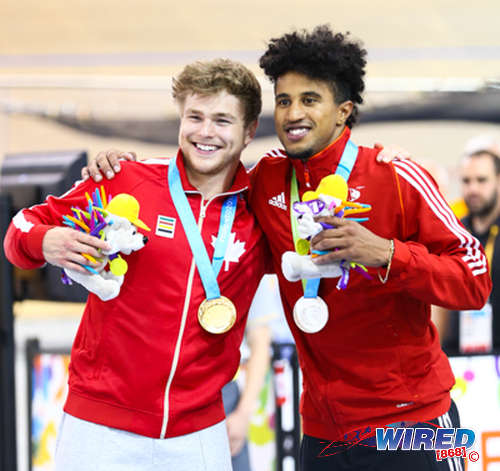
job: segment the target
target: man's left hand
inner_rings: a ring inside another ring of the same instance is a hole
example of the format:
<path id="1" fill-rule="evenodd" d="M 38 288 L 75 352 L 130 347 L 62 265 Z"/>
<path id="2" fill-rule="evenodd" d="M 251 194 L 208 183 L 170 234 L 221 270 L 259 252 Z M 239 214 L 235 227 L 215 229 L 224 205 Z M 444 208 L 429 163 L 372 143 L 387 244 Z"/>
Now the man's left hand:
<path id="1" fill-rule="evenodd" d="M 96 182 L 100 182 L 105 175 L 107 179 L 112 179 L 121 169 L 120 160 L 137 161 L 137 155 L 133 152 L 124 152 L 114 149 L 109 149 L 109 150 L 98 153 L 96 157 L 89 160 L 88 165 L 82 168 L 81 173 L 82 179 L 86 180 L 90 177 Z"/>
<path id="2" fill-rule="evenodd" d="M 345 260 L 362 264 L 366 266 L 377 267 L 386 265 L 389 261 L 390 249 L 390 240 L 381 237 L 375 234 L 357 222 L 331 216 L 318 218 L 318 222 L 323 222 L 335 227 L 332 229 L 325 229 L 315 236 L 311 241 L 311 249 L 323 251 L 330 250 L 328 254 L 318 256 L 313 258 L 314 262 L 320 265 Z"/>
<path id="3" fill-rule="evenodd" d="M 400 146 L 396 144 L 392 144 L 388 146 L 384 147 L 383 144 L 377 142 L 374 145 L 375 149 L 380 149 L 380 151 L 377 155 L 376 160 L 380 162 L 388 163 L 395 159 L 411 159 L 411 155 L 409 151 Z"/>

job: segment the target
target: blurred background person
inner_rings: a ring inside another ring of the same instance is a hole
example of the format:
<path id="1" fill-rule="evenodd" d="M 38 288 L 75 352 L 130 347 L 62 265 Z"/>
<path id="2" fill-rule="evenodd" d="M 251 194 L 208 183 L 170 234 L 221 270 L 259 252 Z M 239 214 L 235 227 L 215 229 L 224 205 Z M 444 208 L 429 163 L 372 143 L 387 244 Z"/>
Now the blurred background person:
<path id="1" fill-rule="evenodd" d="M 495 149 L 494 141 L 478 138 L 468 142 L 465 149 L 465 155 L 462 160 L 460 169 L 461 189 L 461 196 L 467 209 L 467 214 L 461 221 L 465 226 L 483 245 L 488 260 L 490 272 L 493 282 L 493 288 L 488 302 L 481 310 L 453 312 L 440 308 L 433 313 L 435 317 L 435 323 L 441 327 L 441 335 L 443 348 L 447 353 L 452 354 L 458 351 L 465 353 L 472 352 L 485 352 L 500 348 L 500 307 L 499 303 L 500 259 L 499 235 L 500 219 L 500 204 L 498 196 L 500 185 L 500 156 L 491 150 L 481 149 L 477 146 L 489 144 L 489 149 Z M 496 147 L 500 150 L 497 140 Z"/>
<path id="2" fill-rule="evenodd" d="M 494 153 L 496 155 L 500 155 L 500 137 L 492 134 L 481 134 L 468 139 L 464 147 L 464 157 L 470 156 L 482 151 L 486 151 Z M 463 219 L 468 213 L 468 208 L 463 196 L 450 202 L 450 206 L 454 212 L 458 219 Z"/>

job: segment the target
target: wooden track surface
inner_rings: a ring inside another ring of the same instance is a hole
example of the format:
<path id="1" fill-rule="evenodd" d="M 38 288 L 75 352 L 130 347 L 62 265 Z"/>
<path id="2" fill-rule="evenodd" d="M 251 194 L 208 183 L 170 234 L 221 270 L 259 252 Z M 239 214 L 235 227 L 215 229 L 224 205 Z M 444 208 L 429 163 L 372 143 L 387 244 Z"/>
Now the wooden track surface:
<path id="1" fill-rule="evenodd" d="M 253 0 L 249 2 L 234 0 L 176 2 L 164 0 L 52 0 L 45 2 L 34 0 L 1 0 L 0 5 L 0 54 L 17 55 L 44 54 L 89 54 L 173 52 L 179 54 L 176 62 L 185 63 L 182 53 L 215 51 L 222 52 L 262 51 L 267 40 L 295 27 L 310 27 L 322 23 L 329 23 L 339 31 L 350 31 L 374 52 L 369 72 L 378 75 L 429 75 L 450 74 L 457 75 L 498 74 L 498 49 L 500 45 L 498 22 L 500 7 L 498 0 L 422 0 L 418 2 L 406 0 L 381 1 L 377 0 L 314 0 L 293 2 L 282 0 Z M 131 56 L 129 65 L 93 67 L 101 72 L 140 71 L 145 65 Z M 173 65 L 148 64 L 146 73 L 163 72 Z M 414 55 L 415 49 L 422 53 Z"/>

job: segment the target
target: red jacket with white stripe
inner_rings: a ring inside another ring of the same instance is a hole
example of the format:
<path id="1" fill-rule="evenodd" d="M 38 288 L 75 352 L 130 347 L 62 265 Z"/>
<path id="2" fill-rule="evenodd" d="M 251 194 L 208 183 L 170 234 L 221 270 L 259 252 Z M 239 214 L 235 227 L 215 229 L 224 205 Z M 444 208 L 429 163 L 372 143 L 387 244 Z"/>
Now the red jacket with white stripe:
<path id="1" fill-rule="evenodd" d="M 103 183 L 107 196 L 128 192 L 140 202 L 140 218 L 152 229 L 147 234 L 149 241 L 143 249 L 124 257 L 129 267 L 118 297 L 105 303 L 90 293 L 71 354 L 69 394 L 65 407 L 66 412 L 81 419 L 155 438 L 172 437 L 197 431 L 223 420 L 224 414 L 220 390 L 234 375 L 239 364 L 239 351 L 249 306 L 264 271 L 267 251 L 262 233 L 248 209 L 244 193 L 248 186 L 248 176 L 241 164 L 231 189 L 225 195 L 232 193 L 240 195 L 227 254 L 218 278 L 221 294 L 232 300 L 237 308 L 237 322 L 226 334 L 215 335 L 204 331 L 197 319 L 198 307 L 206 296 L 186 237 L 172 201 L 167 182 L 168 160 L 160 160 L 123 164 L 122 171 L 113 179 Z M 41 246 L 44 234 L 55 225 L 62 226 L 62 215 L 71 214 L 71 206 L 86 207 L 85 192 L 92 193 L 98 185 L 89 180 L 77 184 L 61 198 L 49 197 L 45 203 L 22 211 L 16 215 L 8 231 L 4 244 L 7 256 L 11 262 L 23 268 L 35 268 L 44 264 Z M 218 232 L 221 209 L 225 196 L 218 195 L 207 201 L 202 201 L 202 196 L 187 180 L 182 159 L 178 158 L 182 183 L 211 260 L 213 253 L 212 243 Z M 159 216 L 175 218 L 175 229 L 170 236 L 157 230 Z"/>
<path id="2" fill-rule="evenodd" d="M 491 288 L 486 259 L 478 241 L 470 235 L 452 213 L 429 174 L 414 162 L 406 160 L 385 164 L 376 162 L 377 150 L 361 147 L 349 181 L 350 199 L 372 205 L 365 227 L 382 237 L 395 239 L 395 252 L 387 284 L 379 282 L 376 269 L 370 269 L 371 281 L 352 271 L 346 290 L 336 290 L 337 279 L 322 279 L 318 293 L 329 305 L 330 317 L 325 329 L 310 335 L 299 330 L 293 320 L 293 306 L 303 294 L 301 282 L 289 283 L 280 272 L 282 252 L 294 250 L 290 220 L 290 183 L 293 165 L 296 171 L 300 197 L 307 190 L 316 188 L 322 178 L 335 171 L 350 133 L 348 127 L 333 144 L 305 162 L 287 157 L 284 151 L 272 151 L 259 162 L 253 172 L 250 204 L 269 242 L 287 317 L 296 341 L 303 378 L 303 392 L 301 403 L 304 432 L 309 435 L 330 440 L 341 440 L 350 432 L 406 420 L 427 420 L 443 414 L 450 406 L 450 390 L 454 383 L 454 378 L 447 358 L 440 347 L 437 331 L 430 319 L 430 305 L 434 304 L 453 309 L 474 309 L 484 306 Z"/>

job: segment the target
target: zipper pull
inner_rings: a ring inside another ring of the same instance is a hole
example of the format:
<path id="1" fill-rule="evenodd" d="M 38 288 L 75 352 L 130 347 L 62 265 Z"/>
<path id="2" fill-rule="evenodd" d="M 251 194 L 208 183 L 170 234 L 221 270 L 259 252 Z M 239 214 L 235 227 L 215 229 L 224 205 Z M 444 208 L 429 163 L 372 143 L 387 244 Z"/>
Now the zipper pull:
<path id="1" fill-rule="evenodd" d="M 204 219 L 206 215 L 206 208 L 208 205 L 209 201 L 206 202 L 206 204 L 204 204 L 203 196 L 201 200 L 200 215 L 200 220 Z"/>
<path id="2" fill-rule="evenodd" d="M 304 174 L 306 186 L 307 188 L 311 188 L 310 177 L 309 169 L 308 168 L 306 163 L 303 164 L 304 168 Z"/>

